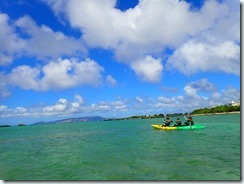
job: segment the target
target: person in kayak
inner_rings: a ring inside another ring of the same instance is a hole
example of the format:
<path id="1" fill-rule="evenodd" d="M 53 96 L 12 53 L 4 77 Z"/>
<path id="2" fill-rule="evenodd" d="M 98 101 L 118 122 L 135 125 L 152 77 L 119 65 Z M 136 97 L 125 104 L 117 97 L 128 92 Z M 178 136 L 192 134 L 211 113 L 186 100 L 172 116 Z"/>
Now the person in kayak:
<path id="1" fill-rule="evenodd" d="M 167 117 L 166 120 L 166 122 L 161 126 L 164 127 L 170 126 L 171 122 L 172 124 L 172 119 L 171 121 L 169 117 Z"/>
<path id="2" fill-rule="evenodd" d="M 194 125 L 194 123 L 192 119 L 193 118 L 189 116 L 187 119 L 187 121 L 183 124 L 186 126 L 190 126 Z"/>
<path id="3" fill-rule="evenodd" d="M 172 125 L 175 126 L 181 126 L 182 125 L 180 119 L 181 118 L 177 118 L 176 124 Z"/>

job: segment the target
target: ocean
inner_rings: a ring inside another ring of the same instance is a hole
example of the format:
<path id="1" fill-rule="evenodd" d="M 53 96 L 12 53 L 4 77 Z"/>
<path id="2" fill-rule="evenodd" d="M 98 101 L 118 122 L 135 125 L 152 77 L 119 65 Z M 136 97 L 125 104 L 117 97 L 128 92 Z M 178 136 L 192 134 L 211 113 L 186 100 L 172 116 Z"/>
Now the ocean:
<path id="1" fill-rule="evenodd" d="M 131 181 L 135 180 L 146 181 L 158 180 L 163 181 L 179 181 L 202 180 L 206 181 L 225 180 L 240 180 L 241 174 L 241 150 L 240 145 L 241 141 L 240 118 L 240 114 L 230 114 L 226 115 L 194 116 L 193 119 L 196 124 L 206 125 L 206 129 L 190 130 L 176 130 L 166 131 L 153 129 L 150 124 L 162 124 L 163 119 L 140 119 L 115 121 L 85 122 L 69 124 L 33 125 L 0 128 L 0 180 L 50 180 L 56 180 L 111 181 Z M 175 122 L 177 118 L 172 118 Z M 180 120 L 184 121 L 183 116 Z"/>

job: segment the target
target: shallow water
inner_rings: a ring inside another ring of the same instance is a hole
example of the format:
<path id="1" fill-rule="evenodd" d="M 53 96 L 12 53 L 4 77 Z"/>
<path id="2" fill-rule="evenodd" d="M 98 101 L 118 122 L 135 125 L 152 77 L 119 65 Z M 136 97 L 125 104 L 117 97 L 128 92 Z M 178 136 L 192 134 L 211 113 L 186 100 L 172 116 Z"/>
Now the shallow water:
<path id="1" fill-rule="evenodd" d="M 206 129 L 192 130 L 174 130 L 170 131 L 156 130 L 151 127 L 151 124 L 161 124 L 162 119 L 129 120 L 121 121 L 93 122 L 85 122 L 73 124 L 42 125 L 0 128 L 0 179 L 5 180 L 240 180 L 240 114 L 226 115 L 198 116 L 193 118 L 195 123 L 205 125 Z"/>

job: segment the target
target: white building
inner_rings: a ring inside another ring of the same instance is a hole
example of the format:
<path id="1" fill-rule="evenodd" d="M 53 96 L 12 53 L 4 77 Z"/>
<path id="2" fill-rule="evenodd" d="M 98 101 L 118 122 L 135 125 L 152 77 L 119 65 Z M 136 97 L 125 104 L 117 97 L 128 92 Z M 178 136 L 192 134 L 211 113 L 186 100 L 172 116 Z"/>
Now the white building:
<path id="1" fill-rule="evenodd" d="M 239 106 L 240 104 L 240 100 L 239 102 L 235 102 L 233 101 L 229 104 L 232 106 Z"/>

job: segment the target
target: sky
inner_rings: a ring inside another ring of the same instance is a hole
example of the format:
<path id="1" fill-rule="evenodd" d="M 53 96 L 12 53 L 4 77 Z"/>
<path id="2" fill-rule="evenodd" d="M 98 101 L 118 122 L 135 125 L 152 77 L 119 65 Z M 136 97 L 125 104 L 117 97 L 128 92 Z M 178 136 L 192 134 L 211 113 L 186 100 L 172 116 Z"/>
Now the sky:
<path id="1" fill-rule="evenodd" d="M 0 6 L 0 125 L 6 124 L 15 125 L 19 123 L 31 124 L 40 121 L 48 121 L 72 117 L 95 116 L 101 116 L 106 118 L 119 117 L 126 117 L 134 115 L 146 115 L 190 112 L 197 108 L 210 107 L 218 105 L 228 104 L 232 101 L 239 101 L 240 97 L 240 1 L 234 0 L 133 0 L 129 1 L 119 0 L 35 0 L 31 1 L 23 0 L 1 0 Z"/>

